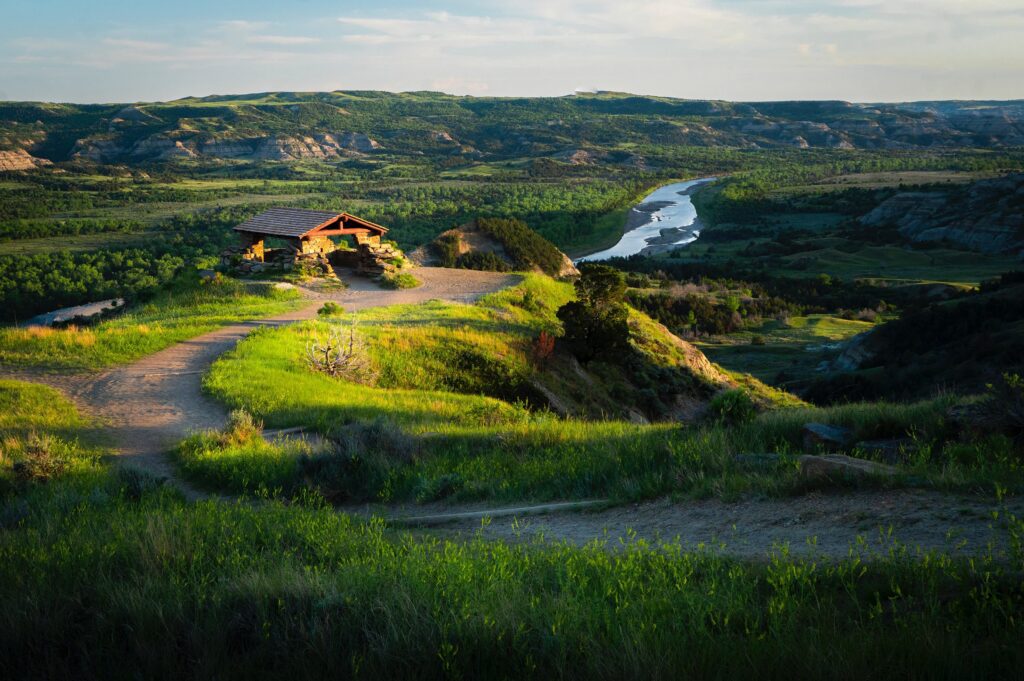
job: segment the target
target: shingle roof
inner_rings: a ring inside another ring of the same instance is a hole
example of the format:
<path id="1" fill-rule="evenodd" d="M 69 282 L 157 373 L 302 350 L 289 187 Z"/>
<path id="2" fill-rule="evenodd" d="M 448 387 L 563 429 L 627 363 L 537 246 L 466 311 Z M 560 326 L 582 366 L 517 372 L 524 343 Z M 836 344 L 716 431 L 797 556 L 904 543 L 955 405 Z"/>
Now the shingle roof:
<path id="1" fill-rule="evenodd" d="M 277 236 L 294 237 L 300 237 L 326 222 L 338 217 L 341 213 L 290 208 L 271 208 L 257 215 L 234 229 L 238 231 Z"/>

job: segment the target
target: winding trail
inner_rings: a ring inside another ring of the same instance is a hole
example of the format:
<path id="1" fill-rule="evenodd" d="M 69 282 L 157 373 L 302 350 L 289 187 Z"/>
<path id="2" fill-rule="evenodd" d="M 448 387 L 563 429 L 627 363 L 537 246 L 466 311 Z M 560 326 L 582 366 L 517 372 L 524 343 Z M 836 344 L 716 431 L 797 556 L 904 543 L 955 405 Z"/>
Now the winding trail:
<path id="1" fill-rule="evenodd" d="M 0 371 L 6 377 L 44 383 L 62 390 L 86 413 L 102 421 L 109 434 L 112 448 L 122 463 L 140 468 L 175 485 L 192 501 L 209 495 L 190 485 L 178 475 L 168 453 L 180 440 L 196 430 L 223 428 L 228 416 L 224 407 L 202 392 L 202 376 L 220 355 L 231 349 L 255 328 L 281 326 L 316 317 L 317 309 L 327 300 L 335 301 L 351 311 L 369 308 L 422 302 L 433 299 L 457 302 L 472 302 L 486 295 L 519 282 L 519 276 L 489 272 L 425 267 L 415 271 L 423 286 L 404 290 L 384 289 L 365 277 L 345 276 L 348 289 L 315 289 L 299 287 L 311 303 L 300 309 L 270 318 L 230 325 L 177 344 L 128 364 L 93 374 L 52 374 L 22 370 Z"/>
<path id="2" fill-rule="evenodd" d="M 896 489 L 812 494 L 786 499 L 750 499 L 729 503 L 718 500 L 674 501 L 668 499 L 610 507 L 602 500 L 564 502 L 495 508 L 480 504 L 438 504 L 345 507 L 339 510 L 366 516 L 380 515 L 394 524 L 453 538 L 478 536 L 512 542 L 534 541 L 537 536 L 579 544 L 606 538 L 615 547 L 622 536 L 653 542 L 677 538 L 689 547 L 702 546 L 742 558 L 763 559 L 775 546 L 788 545 L 793 554 L 843 557 L 865 537 L 869 548 L 884 552 L 894 539 L 917 549 L 976 554 L 1007 547 L 1006 512 L 1024 518 L 1024 498 L 1011 498 L 1003 508 L 1000 521 L 992 520 L 993 503 L 979 498 L 917 489 Z M 202 393 L 202 377 L 213 362 L 258 326 L 279 326 L 313 318 L 324 301 L 332 300 L 351 310 L 422 302 L 433 299 L 468 303 L 518 282 L 516 275 L 425 267 L 415 270 L 423 286 L 408 290 L 385 290 L 365 278 L 347 277 L 348 290 L 301 288 L 310 305 L 275 317 L 227 326 L 172 346 L 130 364 L 91 374 L 56 374 L 0 367 L 0 377 L 44 383 L 62 390 L 87 414 L 102 422 L 120 462 L 146 470 L 178 487 L 190 501 L 211 497 L 181 478 L 167 454 L 180 440 L 195 430 L 223 428 L 228 418 L 225 408 Z"/>

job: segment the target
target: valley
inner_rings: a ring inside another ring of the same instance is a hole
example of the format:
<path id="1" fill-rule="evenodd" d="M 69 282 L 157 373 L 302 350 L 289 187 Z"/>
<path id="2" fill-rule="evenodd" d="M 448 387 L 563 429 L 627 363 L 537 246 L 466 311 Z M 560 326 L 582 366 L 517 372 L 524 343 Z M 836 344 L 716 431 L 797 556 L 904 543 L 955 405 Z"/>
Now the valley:
<path id="1" fill-rule="evenodd" d="M 144 677 L 659 678 L 722 676 L 1006 676 L 1019 668 L 1024 523 L 1022 418 L 1024 362 L 1024 112 L 1019 101 L 899 103 L 702 101 L 599 92 L 560 97 L 457 97 L 430 92 L 267 92 L 115 104 L 0 103 L 0 601 L 0 668 L 35 676 L 101 676 L 104 668 Z M 110 298 L 125 304 L 54 321 L 36 315 Z"/>

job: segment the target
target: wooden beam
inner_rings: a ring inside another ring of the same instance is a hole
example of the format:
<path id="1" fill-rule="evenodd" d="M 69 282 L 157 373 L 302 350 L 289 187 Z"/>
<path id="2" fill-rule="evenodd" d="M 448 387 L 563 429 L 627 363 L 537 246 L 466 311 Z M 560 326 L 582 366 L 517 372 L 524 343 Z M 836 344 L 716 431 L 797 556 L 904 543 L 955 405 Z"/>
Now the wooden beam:
<path id="1" fill-rule="evenodd" d="M 374 233 L 374 231 L 366 228 L 341 228 L 339 229 L 324 229 L 315 231 L 304 235 L 304 238 L 310 237 L 329 236 L 336 236 L 360 234 L 367 234 Z"/>

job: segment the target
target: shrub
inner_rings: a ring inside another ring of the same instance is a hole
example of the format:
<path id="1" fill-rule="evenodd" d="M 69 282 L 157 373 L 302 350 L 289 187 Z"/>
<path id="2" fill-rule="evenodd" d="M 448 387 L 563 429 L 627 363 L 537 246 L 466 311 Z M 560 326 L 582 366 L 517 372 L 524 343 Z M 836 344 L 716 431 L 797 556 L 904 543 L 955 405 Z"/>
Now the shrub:
<path id="1" fill-rule="evenodd" d="M 484 271 L 507 272 L 513 269 L 507 262 L 494 252 L 486 251 L 487 252 L 476 251 L 466 253 L 458 257 L 455 263 L 456 268 Z"/>
<path id="2" fill-rule="evenodd" d="M 371 377 L 369 353 L 361 337 L 355 334 L 355 321 L 353 321 L 346 335 L 341 325 L 331 328 L 324 339 L 318 334 L 314 335 L 307 345 L 305 351 L 305 362 L 310 369 L 332 377 L 341 378 L 356 382 L 368 382 Z"/>
<path id="3" fill-rule="evenodd" d="M 626 283 L 622 273 L 608 266 L 588 264 L 581 268 L 581 277 L 574 283 L 578 299 L 565 304 L 556 313 L 564 328 L 563 340 L 577 359 L 585 363 L 598 357 L 621 358 L 622 353 L 629 349 L 628 311 L 622 300 L 626 291 Z"/>
<path id="4" fill-rule="evenodd" d="M 556 315 L 562 323 L 564 331 L 563 338 L 569 349 L 578 360 L 585 363 L 597 358 L 617 358 L 621 352 L 628 350 L 630 333 L 628 323 L 628 311 L 622 303 L 601 309 L 589 306 L 579 301 L 573 301 L 561 306 Z"/>
<path id="5" fill-rule="evenodd" d="M 318 492 L 327 500 L 333 503 L 371 500 L 379 490 L 385 488 L 392 470 L 409 464 L 415 456 L 418 443 L 391 420 L 381 418 L 370 422 L 354 422 L 342 424 L 334 428 L 331 434 L 333 450 L 323 453 L 303 456 L 299 460 L 299 470 L 306 486 Z"/>
<path id="6" fill-rule="evenodd" d="M 412 289 L 420 286 L 422 283 L 411 274 L 407 273 L 386 273 L 380 277 L 380 284 L 386 288 L 395 289 Z"/>
<path id="7" fill-rule="evenodd" d="M 554 351 L 555 345 L 555 337 L 547 331 L 541 330 L 538 336 L 532 343 L 532 350 L 531 355 L 534 362 L 537 366 L 543 368 Z"/>
<path id="8" fill-rule="evenodd" d="M 12 469 L 15 479 L 21 482 L 45 482 L 61 474 L 67 466 L 67 460 L 58 452 L 59 444 L 54 437 L 47 435 L 39 435 L 32 433 L 25 444 L 22 458 L 14 463 Z"/>
<path id="9" fill-rule="evenodd" d="M 237 409 L 230 412 L 227 426 L 221 436 L 221 442 L 225 446 L 244 444 L 262 435 L 263 424 L 245 410 Z"/>
<path id="10" fill-rule="evenodd" d="M 563 255 L 552 243 L 528 227 L 525 222 L 515 219 L 480 218 L 475 221 L 478 228 L 500 242 L 511 259 L 515 269 L 530 269 L 537 268 L 550 276 L 558 276 L 563 264 Z"/>
<path id="11" fill-rule="evenodd" d="M 156 477 L 147 471 L 134 467 L 120 466 L 115 469 L 114 480 L 121 494 L 127 499 L 133 501 L 139 501 L 146 495 L 164 485 L 164 479 Z"/>
<path id="12" fill-rule="evenodd" d="M 1017 374 L 1007 374 L 1003 375 L 1001 381 L 990 387 L 989 392 L 990 396 L 986 403 L 988 412 L 1000 428 L 1018 440 L 1024 437 L 1024 377 Z"/>
<path id="13" fill-rule="evenodd" d="M 756 415 L 758 409 L 747 392 L 738 388 L 721 392 L 714 396 L 709 405 L 710 414 L 714 419 L 727 424 L 738 424 L 752 420 Z"/>
<path id="14" fill-rule="evenodd" d="M 435 241 L 430 244 L 430 248 L 438 258 L 440 266 L 450 268 L 456 267 L 456 262 L 459 256 L 460 238 L 456 232 L 441 234 Z"/>
<path id="15" fill-rule="evenodd" d="M 878 314 L 875 310 L 868 308 L 864 308 L 855 314 L 855 320 L 870 322 L 877 322 Z"/>
<path id="16" fill-rule="evenodd" d="M 344 307 L 333 301 L 327 301 L 318 311 L 318 315 L 326 317 L 343 315 L 345 311 Z"/>

